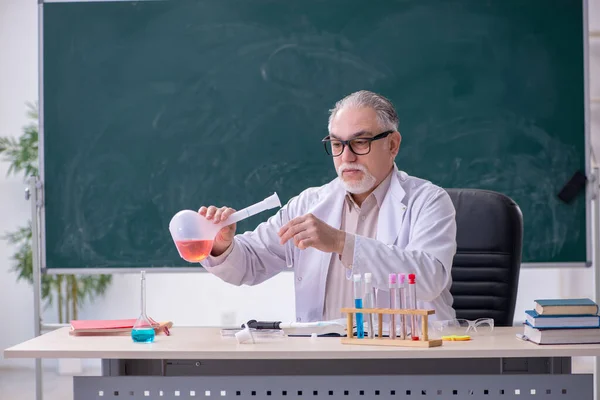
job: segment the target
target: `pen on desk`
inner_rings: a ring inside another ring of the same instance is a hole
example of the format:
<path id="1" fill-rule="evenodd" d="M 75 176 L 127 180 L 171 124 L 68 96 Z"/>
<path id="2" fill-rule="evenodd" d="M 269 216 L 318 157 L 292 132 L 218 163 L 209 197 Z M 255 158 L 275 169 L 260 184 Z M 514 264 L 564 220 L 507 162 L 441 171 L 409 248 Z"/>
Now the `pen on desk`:
<path id="1" fill-rule="evenodd" d="M 389 275 L 389 287 L 390 305 L 390 309 L 394 309 L 397 307 L 396 303 L 397 297 L 396 278 L 397 274 L 393 273 Z M 390 314 L 389 327 L 389 336 L 392 340 L 396 338 L 396 319 L 394 314 Z"/>
<path id="2" fill-rule="evenodd" d="M 364 308 L 375 308 L 375 299 L 374 288 L 372 282 L 372 273 L 364 273 Z M 368 338 L 375 338 L 374 314 L 372 313 L 367 314 L 368 320 Z"/>
<path id="3" fill-rule="evenodd" d="M 398 273 L 398 299 L 397 308 L 402 309 L 407 309 L 406 292 L 406 281 L 405 283 L 406 278 L 404 273 Z M 406 339 L 406 315 L 399 315 L 400 322 L 399 327 L 397 332 L 397 336 L 401 339 Z"/>
<path id="4" fill-rule="evenodd" d="M 353 278 L 354 284 L 354 289 L 355 309 L 363 309 L 362 289 L 361 274 L 354 274 Z M 361 339 L 364 338 L 364 334 L 363 315 L 362 313 L 356 313 L 357 338 Z"/>

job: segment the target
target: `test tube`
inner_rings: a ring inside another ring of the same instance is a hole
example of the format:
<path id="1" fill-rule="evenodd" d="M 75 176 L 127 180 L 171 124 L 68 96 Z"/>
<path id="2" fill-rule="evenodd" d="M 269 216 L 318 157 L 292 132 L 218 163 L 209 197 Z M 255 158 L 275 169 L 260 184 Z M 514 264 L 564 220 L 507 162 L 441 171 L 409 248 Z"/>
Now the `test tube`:
<path id="1" fill-rule="evenodd" d="M 404 273 L 398 273 L 398 296 L 399 300 L 398 307 L 400 309 L 407 309 L 406 288 L 406 277 Z M 398 329 L 398 336 L 402 339 L 406 339 L 407 334 L 406 333 L 406 315 L 399 315 L 400 323 Z"/>
<path id="2" fill-rule="evenodd" d="M 284 244 L 284 248 L 287 268 L 292 268 L 293 266 L 292 239 L 290 239 Z M 285 207 L 280 210 L 280 222 L 282 227 L 289 222 L 288 208 Z"/>
<path id="3" fill-rule="evenodd" d="M 410 306 L 411 309 L 417 309 L 416 284 L 416 279 L 415 274 L 410 273 L 408 277 L 409 277 L 409 283 L 408 288 L 409 292 Z M 415 315 L 411 315 L 411 336 L 412 340 L 419 340 L 419 316 Z"/>
<path id="4" fill-rule="evenodd" d="M 361 274 L 354 274 L 353 278 L 354 284 L 354 289 L 355 309 L 363 309 L 363 301 L 362 296 L 363 292 L 362 289 Z M 364 338 L 363 313 L 356 313 L 357 338 L 361 339 Z"/>
<path id="5" fill-rule="evenodd" d="M 365 285 L 364 296 L 364 308 L 375 308 L 375 289 L 372 283 L 372 273 L 365 273 L 364 276 Z M 375 338 L 374 314 L 369 312 L 368 317 L 368 338 Z"/>
<path id="6" fill-rule="evenodd" d="M 397 298 L 396 275 L 396 273 L 389 274 L 389 285 L 390 305 L 390 309 L 394 309 L 398 306 L 396 304 Z M 395 340 L 396 336 L 396 319 L 394 314 L 390 314 L 389 327 L 389 337 Z"/>

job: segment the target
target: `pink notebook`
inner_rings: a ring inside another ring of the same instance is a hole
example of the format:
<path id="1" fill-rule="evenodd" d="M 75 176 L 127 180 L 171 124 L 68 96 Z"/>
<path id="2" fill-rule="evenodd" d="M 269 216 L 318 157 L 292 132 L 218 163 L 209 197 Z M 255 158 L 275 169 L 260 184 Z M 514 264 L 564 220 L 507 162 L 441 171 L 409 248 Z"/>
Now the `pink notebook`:
<path id="1" fill-rule="evenodd" d="M 71 329 L 75 331 L 105 330 L 122 329 L 126 328 L 131 329 L 135 323 L 137 319 L 123 319 L 119 320 L 71 320 Z"/>

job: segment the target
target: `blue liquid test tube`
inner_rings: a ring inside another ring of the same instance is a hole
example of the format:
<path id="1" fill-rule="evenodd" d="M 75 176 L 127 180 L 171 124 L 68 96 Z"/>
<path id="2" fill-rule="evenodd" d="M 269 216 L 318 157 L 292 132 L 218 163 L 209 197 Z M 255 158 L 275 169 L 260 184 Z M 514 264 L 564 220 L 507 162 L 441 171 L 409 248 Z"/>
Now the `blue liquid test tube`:
<path id="1" fill-rule="evenodd" d="M 361 275 L 356 273 L 353 277 L 354 285 L 354 289 L 355 309 L 363 309 L 363 301 L 362 296 L 363 292 L 362 288 Z M 361 339 L 364 337 L 363 313 L 356 313 L 357 338 Z"/>

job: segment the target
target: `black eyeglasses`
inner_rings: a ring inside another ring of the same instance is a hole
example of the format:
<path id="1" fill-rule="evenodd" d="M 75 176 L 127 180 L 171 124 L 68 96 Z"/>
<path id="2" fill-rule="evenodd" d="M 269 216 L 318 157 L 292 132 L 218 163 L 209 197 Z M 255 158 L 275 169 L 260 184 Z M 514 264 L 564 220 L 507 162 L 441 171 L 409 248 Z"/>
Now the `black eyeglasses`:
<path id="1" fill-rule="evenodd" d="M 349 140 L 332 139 L 330 136 L 325 137 L 322 141 L 324 145 L 326 153 L 331 156 L 336 157 L 342 154 L 346 145 L 347 145 L 354 154 L 359 155 L 367 155 L 371 150 L 371 142 L 384 138 L 395 132 L 394 130 L 389 130 L 369 138 L 360 137 Z"/>

